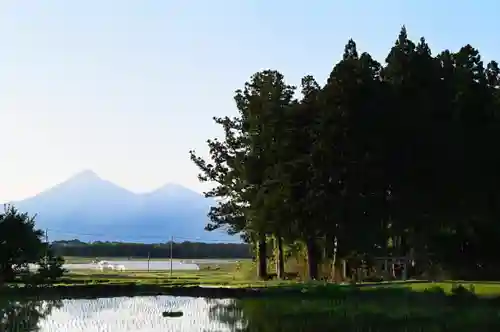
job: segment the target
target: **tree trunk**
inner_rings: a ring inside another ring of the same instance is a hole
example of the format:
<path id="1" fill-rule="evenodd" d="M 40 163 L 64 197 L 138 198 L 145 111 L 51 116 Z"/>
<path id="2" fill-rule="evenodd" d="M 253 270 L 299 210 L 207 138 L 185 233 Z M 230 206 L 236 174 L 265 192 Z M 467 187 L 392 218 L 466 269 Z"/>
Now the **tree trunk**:
<path id="1" fill-rule="evenodd" d="M 12 267 L 13 266 L 8 263 L 3 265 L 0 268 L 0 279 L 4 282 L 10 282 L 14 280 L 15 279 L 15 275 L 14 271 Z"/>
<path id="2" fill-rule="evenodd" d="M 278 279 L 283 279 L 285 275 L 284 259 L 283 248 L 283 242 L 281 236 L 277 235 L 279 236 L 276 236 L 277 256 L 276 263 L 276 271 Z"/>
<path id="3" fill-rule="evenodd" d="M 308 239 L 306 243 L 307 251 L 307 258 L 309 279 L 312 280 L 317 280 L 318 278 L 318 258 L 317 247 L 314 239 Z"/>
<path id="4" fill-rule="evenodd" d="M 333 242 L 333 254 L 332 263 L 331 280 L 335 282 L 339 281 L 337 277 L 339 272 L 342 267 L 341 266 L 341 261 L 337 258 L 338 246 L 338 242 L 336 238 L 334 238 L 332 242 Z M 342 279 L 342 278 L 343 277 L 339 278 Z"/>
<path id="5" fill-rule="evenodd" d="M 267 277 L 267 253 L 266 238 L 265 234 L 259 234 L 258 247 L 258 269 L 257 273 L 259 278 L 265 280 Z"/>

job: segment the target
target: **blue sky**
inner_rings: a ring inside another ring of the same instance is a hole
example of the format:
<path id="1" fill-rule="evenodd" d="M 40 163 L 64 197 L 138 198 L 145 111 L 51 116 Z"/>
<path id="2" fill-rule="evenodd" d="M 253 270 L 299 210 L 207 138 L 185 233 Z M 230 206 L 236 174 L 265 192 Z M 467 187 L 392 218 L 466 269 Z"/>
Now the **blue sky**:
<path id="1" fill-rule="evenodd" d="M 500 3 L 484 0 L 473 5 L 469 0 L 439 1 L 298 0 L 182 1 L 156 0 L 74 1 L 60 0 L 26 1 L 4 0 L 0 5 L 0 202 L 32 196 L 84 169 L 92 169 L 102 177 L 137 192 L 148 191 L 167 182 L 175 182 L 200 191 L 205 188 L 197 182 L 197 169 L 189 161 L 188 150 L 195 149 L 202 154 L 206 153 L 206 139 L 221 134 L 212 121 L 212 115 L 234 115 L 233 91 L 242 86 L 252 73 L 265 68 L 280 69 L 290 84 L 298 84 L 303 75 L 312 74 L 322 83 L 339 57 L 348 38 L 354 38 L 360 51 L 367 51 L 382 61 L 405 23 L 411 37 L 416 39 L 424 35 L 435 52 L 444 48 L 456 49 L 468 42 L 478 48 L 486 60 L 500 58 L 495 16 L 500 8 Z"/>

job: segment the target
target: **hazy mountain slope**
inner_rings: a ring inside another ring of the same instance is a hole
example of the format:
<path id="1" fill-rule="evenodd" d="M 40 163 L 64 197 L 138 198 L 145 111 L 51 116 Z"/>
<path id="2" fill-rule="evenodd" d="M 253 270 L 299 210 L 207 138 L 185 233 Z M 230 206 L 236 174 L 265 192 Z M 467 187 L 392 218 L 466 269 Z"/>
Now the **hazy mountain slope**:
<path id="1" fill-rule="evenodd" d="M 48 230 L 50 240 L 57 240 L 78 238 L 83 241 L 117 241 L 162 242 L 168 241 L 173 235 L 175 241 L 238 241 L 238 237 L 230 237 L 222 231 L 208 232 L 204 230 L 207 220 L 207 214 L 213 201 L 205 198 L 200 194 L 176 184 L 168 184 L 152 192 L 144 194 L 136 194 L 100 178 L 91 171 L 84 171 L 64 182 L 28 199 L 13 203 L 19 210 L 37 215 L 37 227 Z"/>

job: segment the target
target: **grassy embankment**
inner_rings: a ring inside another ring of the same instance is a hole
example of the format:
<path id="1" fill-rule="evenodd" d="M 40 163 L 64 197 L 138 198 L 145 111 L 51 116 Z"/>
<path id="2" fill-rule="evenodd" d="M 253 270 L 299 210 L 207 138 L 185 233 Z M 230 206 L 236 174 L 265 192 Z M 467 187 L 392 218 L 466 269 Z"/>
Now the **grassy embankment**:
<path id="1" fill-rule="evenodd" d="M 255 279 L 255 268 L 250 260 L 240 260 L 240 269 L 236 268 L 236 263 L 232 262 L 220 264 L 212 263 L 208 260 L 196 260 L 200 267 L 199 271 L 179 270 L 174 270 L 171 276 L 170 271 L 112 271 L 82 270 L 69 272 L 56 286 L 94 285 L 111 286 L 128 285 L 132 284 L 140 286 L 156 286 L 161 288 L 202 286 L 242 288 L 288 288 L 316 286 L 327 287 L 324 282 L 305 283 L 295 280 L 274 280 L 264 281 Z M 446 281 L 441 283 L 423 282 L 401 282 L 383 283 L 378 285 L 368 284 L 362 284 L 358 286 L 381 287 L 404 287 L 418 292 L 438 287 L 442 288 L 445 293 L 450 293 L 453 286 L 458 281 Z M 500 282 L 459 282 L 466 287 L 474 287 L 476 294 L 482 296 L 500 296 Z M 91 258 L 75 257 L 66 257 L 67 263 L 85 263 L 90 262 Z M 100 258 L 111 261 L 120 259 L 116 258 Z M 146 259 L 133 259 L 137 261 Z"/>
<path id="2" fill-rule="evenodd" d="M 221 269 L 220 271 L 211 270 L 189 271 L 174 271 L 171 277 L 169 272 L 161 271 L 137 271 L 115 272 L 84 271 L 69 274 L 60 285 L 92 284 L 115 285 L 133 283 L 139 285 L 157 285 L 161 287 L 182 287 L 203 286 L 241 288 L 290 288 L 329 287 L 323 282 L 303 282 L 292 280 L 276 280 L 262 281 L 247 277 L 241 273 Z M 500 296 L 500 282 L 451 281 L 427 282 L 417 281 L 411 282 L 369 283 L 361 283 L 356 286 L 363 289 L 376 288 L 406 288 L 418 292 L 423 292 L 431 289 L 442 288 L 445 293 L 450 294 L 454 285 L 461 284 L 466 288 L 473 287 L 476 295 L 483 296 Z"/>
<path id="3" fill-rule="evenodd" d="M 174 270 L 171 276 L 169 271 L 109 271 L 85 270 L 68 273 L 65 279 L 61 284 L 114 284 L 133 283 L 145 285 L 151 284 L 163 286 L 221 286 L 245 288 L 250 287 L 256 288 L 263 287 L 288 287 L 296 285 L 302 287 L 306 285 L 324 285 L 324 282 L 306 283 L 295 280 L 275 280 L 263 281 L 255 279 L 255 269 L 250 260 L 240 260 L 240 267 L 238 271 L 234 262 L 219 264 L 212 263 L 208 260 L 195 260 L 201 268 L 197 271 L 178 271 Z M 451 281 L 439 282 L 401 282 L 381 283 L 375 287 L 402 287 L 417 291 L 423 291 L 438 287 L 443 289 L 445 293 L 450 293 L 453 286 L 458 283 L 468 287 L 474 287 L 476 294 L 482 296 L 500 296 L 500 282 L 485 282 Z M 65 257 L 67 263 L 90 263 L 92 259 L 84 257 Z M 100 259 L 112 261 L 126 259 L 109 257 Z M 372 283 L 362 283 L 358 285 L 374 287 Z M 135 258 L 133 260 L 143 261 L 147 258 Z M 182 261 L 182 259 L 174 259 L 174 261 Z M 165 258 L 155 259 L 165 261 Z"/>
<path id="4" fill-rule="evenodd" d="M 62 279 L 49 287 L 45 287 L 45 292 L 75 293 L 76 296 L 87 293 L 97 294 L 102 291 L 110 295 L 118 293 L 131 294 L 184 294 L 191 293 L 209 297 L 230 296 L 241 296 L 258 293 L 274 293 L 289 292 L 305 294 L 327 295 L 329 288 L 335 292 L 339 285 L 327 284 L 323 282 L 302 282 L 298 280 L 274 280 L 264 281 L 255 279 L 255 267 L 250 260 L 242 261 L 238 270 L 235 262 L 218 264 L 207 261 L 203 263 L 197 260 L 201 270 L 195 271 L 186 271 L 174 270 L 171 276 L 169 271 L 99 271 L 94 269 L 70 271 Z M 458 281 L 448 281 L 436 283 L 420 281 L 416 282 L 397 282 L 373 284 L 369 283 L 356 285 L 358 289 L 369 290 L 384 288 L 389 291 L 389 289 L 402 288 L 416 292 L 424 292 L 430 289 L 442 288 L 445 293 L 449 294 Z M 473 287 L 476 295 L 492 297 L 500 296 L 500 282 L 459 282 L 467 288 Z M 9 293 L 35 294 L 39 291 L 27 289 L 21 290 L 24 285 L 16 285 L 16 289 L 10 289 Z M 91 262 L 89 258 L 68 257 L 66 263 L 84 263 Z M 106 260 L 118 260 L 115 258 L 107 258 Z M 200 286 L 205 288 L 200 291 Z M 250 293 L 249 289 L 253 289 Z"/>

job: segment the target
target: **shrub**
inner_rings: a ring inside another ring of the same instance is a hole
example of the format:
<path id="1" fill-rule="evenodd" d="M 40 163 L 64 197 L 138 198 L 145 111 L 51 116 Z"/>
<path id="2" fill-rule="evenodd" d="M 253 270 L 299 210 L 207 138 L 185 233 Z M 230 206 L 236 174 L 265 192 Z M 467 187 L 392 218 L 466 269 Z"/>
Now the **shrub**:
<path id="1" fill-rule="evenodd" d="M 471 285 L 467 288 L 465 287 L 461 284 L 454 284 L 452 287 L 451 292 L 454 296 L 459 297 L 474 297 L 475 295 L 475 289 L 473 285 Z"/>
<path id="2" fill-rule="evenodd" d="M 51 252 L 49 252 L 46 258 L 42 258 L 39 262 L 39 268 L 35 276 L 36 281 L 41 283 L 45 283 L 50 282 L 52 283 L 60 279 L 66 271 L 63 267 L 64 259 L 60 256 L 56 256 Z"/>

